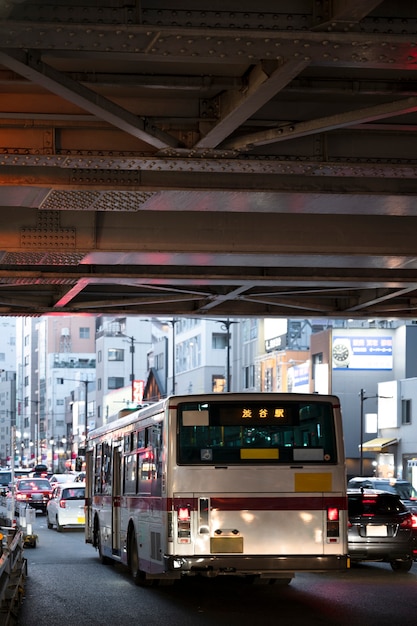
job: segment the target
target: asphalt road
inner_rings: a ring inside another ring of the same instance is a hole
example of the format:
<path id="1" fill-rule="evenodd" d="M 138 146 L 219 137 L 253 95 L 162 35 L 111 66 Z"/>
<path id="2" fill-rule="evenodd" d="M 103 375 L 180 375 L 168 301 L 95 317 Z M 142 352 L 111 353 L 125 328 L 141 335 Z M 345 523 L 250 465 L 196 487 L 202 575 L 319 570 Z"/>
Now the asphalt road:
<path id="1" fill-rule="evenodd" d="M 86 625 L 193 626 L 336 626 L 353 626 L 360 623 L 369 626 L 415 626 L 417 622 L 417 563 L 408 574 L 395 574 L 387 564 L 368 564 L 357 566 L 341 574 L 298 574 L 288 587 L 266 586 L 252 586 L 237 579 L 225 578 L 209 579 L 189 578 L 170 587 L 142 588 L 135 586 L 128 572 L 121 566 L 105 566 L 100 563 L 96 551 L 89 544 L 85 544 L 83 530 L 68 530 L 62 533 L 47 529 L 45 516 L 38 516 L 35 525 L 38 536 L 37 547 L 24 550 L 28 565 L 28 574 L 19 622 L 19 626 L 82 626 Z"/>

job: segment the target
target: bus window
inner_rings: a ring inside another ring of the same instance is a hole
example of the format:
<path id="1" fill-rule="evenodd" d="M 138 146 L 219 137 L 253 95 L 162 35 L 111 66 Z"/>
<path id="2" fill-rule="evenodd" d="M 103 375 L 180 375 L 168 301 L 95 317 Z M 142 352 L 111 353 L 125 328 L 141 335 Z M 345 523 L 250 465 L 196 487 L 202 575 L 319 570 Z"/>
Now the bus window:
<path id="1" fill-rule="evenodd" d="M 199 405 L 180 405 L 178 419 L 178 464 L 187 464 L 228 463 L 232 464 L 314 462 L 337 463 L 336 440 L 332 405 L 328 403 L 271 403 L 223 402 L 221 406 L 214 401 L 209 404 L 205 403 L 199 416 Z"/>
<path id="2" fill-rule="evenodd" d="M 124 493 L 129 494 L 135 494 L 137 490 L 137 454 L 130 454 L 125 457 L 124 464 Z"/>

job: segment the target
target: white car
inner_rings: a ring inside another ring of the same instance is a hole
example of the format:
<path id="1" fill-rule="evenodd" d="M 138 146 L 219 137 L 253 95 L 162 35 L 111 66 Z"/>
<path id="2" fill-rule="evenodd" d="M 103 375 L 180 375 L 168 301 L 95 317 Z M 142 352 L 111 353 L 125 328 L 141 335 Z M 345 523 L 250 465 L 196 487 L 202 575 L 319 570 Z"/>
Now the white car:
<path id="1" fill-rule="evenodd" d="M 85 502 L 85 487 L 82 483 L 76 482 L 58 483 L 53 490 L 52 496 L 47 505 L 46 515 L 48 528 L 51 529 L 55 526 L 57 531 L 60 532 L 66 527 L 78 527 L 80 528 L 85 526 L 85 512 L 84 508 Z"/>

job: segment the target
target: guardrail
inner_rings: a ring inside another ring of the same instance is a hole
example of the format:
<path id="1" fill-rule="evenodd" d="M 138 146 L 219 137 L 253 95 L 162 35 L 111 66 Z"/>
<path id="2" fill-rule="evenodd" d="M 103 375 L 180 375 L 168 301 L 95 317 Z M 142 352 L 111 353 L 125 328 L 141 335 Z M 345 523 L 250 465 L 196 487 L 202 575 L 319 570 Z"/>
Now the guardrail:
<path id="1" fill-rule="evenodd" d="M 27 563 L 23 553 L 24 544 L 22 531 L 16 528 L 6 527 L 1 527 L 0 532 L 2 534 L 0 564 L 0 624 L 3 626 L 10 626 L 17 623 L 19 609 L 23 597 L 25 580 L 27 576 Z"/>
<path id="2" fill-rule="evenodd" d="M 27 576 L 27 561 L 24 556 L 24 548 L 25 534 L 23 530 L 16 525 L 14 517 L 10 513 L 10 505 L 5 497 L 0 497 L 0 533 L 1 537 L 0 544 L 0 626 L 12 626 L 18 622 L 18 615 L 21 602 L 23 598 L 25 581 Z"/>

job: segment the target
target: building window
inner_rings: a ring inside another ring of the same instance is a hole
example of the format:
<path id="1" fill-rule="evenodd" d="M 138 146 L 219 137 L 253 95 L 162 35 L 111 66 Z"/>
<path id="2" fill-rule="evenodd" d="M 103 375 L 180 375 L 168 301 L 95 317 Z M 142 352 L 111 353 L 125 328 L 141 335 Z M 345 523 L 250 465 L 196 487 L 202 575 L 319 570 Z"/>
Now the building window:
<path id="1" fill-rule="evenodd" d="M 213 333 L 212 336 L 212 348 L 215 349 L 223 349 L 227 347 L 227 340 L 228 336 L 227 333 Z"/>
<path id="2" fill-rule="evenodd" d="M 108 389 L 118 389 L 124 387 L 124 378 L 122 377 L 109 377 L 108 380 Z"/>
<path id="3" fill-rule="evenodd" d="M 225 383 L 226 385 L 225 377 L 221 375 L 213 375 L 212 378 L 212 391 L 215 393 L 221 393 L 225 391 Z"/>
<path id="4" fill-rule="evenodd" d="M 98 378 L 97 381 L 97 387 L 98 391 L 100 391 L 102 387 L 102 382 L 101 378 Z"/>
<path id="5" fill-rule="evenodd" d="M 97 353 L 97 361 L 100 363 L 102 360 L 102 352 L 100 349 Z"/>
<path id="6" fill-rule="evenodd" d="M 165 366 L 165 362 L 166 358 L 165 354 L 161 353 L 159 354 L 157 354 L 155 360 L 155 369 L 161 371 L 159 370 L 163 370 Z"/>
<path id="7" fill-rule="evenodd" d="M 402 424 L 404 425 L 411 424 L 411 400 L 409 399 L 407 400 L 401 400 L 401 406 Z"/>
<path id="8" fill-rule="evenodd" d="M 255 385 L 255 367 L 252 363 L 252 365 L 244 367 L 243 370 L 243 377 L 244 379 L 243 384 L 243 388 L 246 389 L 253 388 Z"/>
<path id="9" fill-rule="evenodd" d="M 265 370 L 264 391 L 269 392 L 273 391 L 273 372 L 272 368 L 266 368 Z"/>
<path id="10" fill-rule="evenodd" d="M 124 361 L 124 349 L 113 348 L 109 348 L 108 351 L 108 361 Z"/>
<path id="11" fill-rule="evenodd" d="M 80 327 L 79 332 L 79 337 L 82 339 L 89 339 L 90 337 L 90 328 L 88 327 Z"/>

